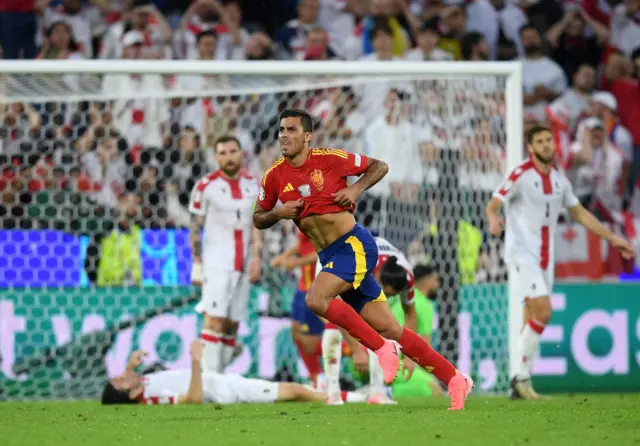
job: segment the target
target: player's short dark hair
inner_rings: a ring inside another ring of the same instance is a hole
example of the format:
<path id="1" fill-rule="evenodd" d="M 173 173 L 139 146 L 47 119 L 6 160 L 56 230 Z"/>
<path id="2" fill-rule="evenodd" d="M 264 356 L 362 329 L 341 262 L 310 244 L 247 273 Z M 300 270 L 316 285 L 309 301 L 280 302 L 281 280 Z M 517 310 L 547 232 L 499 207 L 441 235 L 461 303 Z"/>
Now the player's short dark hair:
<path id="1" fill-rule="evenodd" d="M 434 273 L 438 273 L 434 265 L 428 264 L 417 264 L 413 267 L 414 279 L 417 281 L 429 276 Z"/>
<path id="2" fill-rule="evenodd" d="M 374 25 L 371 30 L 370 35 L 371 40 L 375 39 L 378 33 L 383 33 L 393 38 L 393 30 L 389 22 L 386 18 L 375 18 Z"/>
<path id="3" fill-rule="evenodd" d="M 196 37 L 196 44 L 199 44 L 202 39 L 206 37 L 213 37 L 216 41 L 218 36 L 216 32 L 212 30 L 205 30 L 200 32 L 199 32 Z"/>
<path id="4" fill-rule="evenodd" d="M 397 263 L 398 261 L 397 257 L 391 256 L 386 263 L 382 266 L 380 274 L 380 280 L 381 284 L 391 286 L 395 290 L 404 290 L 407 285 L 407 274 L 405 269 Z"/>
<path id="5" fill-rule="evenodd" d="M 101 399 L 101 403 L 106 405 L 111 404 L 135 404 L 138 402 L 130 398 L 129 394 L 129 390 L 119 390 L 115 388 L 111 382 L 107 382 L 104 388 Z"/>
<path id="6" fill-rule="evenodd" d="M 223 135 L 215 140 L 214 145 L 214 151 L 218 152 L 217 151 L 217 145 L 222 144 L 230 142 L 235 142 L 240 150 L 242 150 L 242 147 L 240 142 L 239 139 L 232 135 Z"/>
<path id="7" fill-rule="evenodd" d="M 526 136 L 527 143 L 530 144 L 534 141 L 533 140 L 537 134 L 545 132 L 551 132 L 551 130 L 546 126 L 540 124 L 536 124 L 527 131 Z"/>
<path id="8" fill-rule="evenodd" d="M 297 109 L 286 109 L 280 113 L 279 121 L 286 118 L 300 118 L 302 127 L 304 132 L 313 132 L 313 121 L 311 117 L 308 113 L 303 110 Z"/>

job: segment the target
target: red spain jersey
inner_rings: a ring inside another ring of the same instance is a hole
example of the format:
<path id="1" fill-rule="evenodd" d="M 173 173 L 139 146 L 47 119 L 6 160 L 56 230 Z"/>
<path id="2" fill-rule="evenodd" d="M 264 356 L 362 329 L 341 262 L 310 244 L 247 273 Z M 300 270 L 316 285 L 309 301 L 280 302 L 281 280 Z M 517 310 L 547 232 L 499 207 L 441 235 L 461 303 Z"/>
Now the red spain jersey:
<path id="1" fill-rule="evenodd" d="M 353 212 L 354 206 L 344 207 L 334 202 L 333 194 L 338 192 L 348 186 L 347 177 L 361 175 L 367 169 L 369 162 L 368 157 L 336 149 L 309 149 L 309 156 L 302 166 L 296 168 L 287 163 L 283 157 L 274 162 L 272 166 L 266 171 L 262 181 L 257 203 L 265 210 L 272 210 L 279 199 L 282 203 L 302 199 L 305 204 L 300 214 L 300 219 L 310 215 L 320 215 L 341 212 L 347 210 Z"/>
<path id="2" fill-rule="evenodd" d="M 308 291 L 315 276 L 315 261 L 314 263 L 301 266 L 301 276 L 298 285 L 298 289 L 301 291 Z M 309 239 L 299 230 L 298 236 L 299 250 L 298 255 L 302 257 L 311 253 L 315 252 L 315 248 Z"/>

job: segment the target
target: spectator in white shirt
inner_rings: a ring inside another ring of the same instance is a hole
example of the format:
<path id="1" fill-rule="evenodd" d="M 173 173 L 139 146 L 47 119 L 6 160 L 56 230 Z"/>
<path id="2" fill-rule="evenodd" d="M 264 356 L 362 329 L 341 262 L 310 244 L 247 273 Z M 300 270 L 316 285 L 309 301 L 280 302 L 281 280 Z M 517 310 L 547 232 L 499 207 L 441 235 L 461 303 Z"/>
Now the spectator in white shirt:
<path id="1" fill-rule="evenodd" d="M 583 119 L 589 116 L 590 110 L 591 95 L 595 84 L 595 77 L 596 73 L 594 67 L 586 64 L 582 64 L 574 75 L 572 88 L 565 91 L 561 96 L 551 103 L 547 111 L 547 117 L 558 122 L 563 124 L 568 130 L 570 135 L 575 135 L 578 123 Z"/>
<path id="2" fill-rule="evenodd" d="M 490 59 L 495 60 L 509 60 L 518 55 L 522 55 L 522 51 L 519 34 L 520 27 L 526 23 L 527 19 L 525 12 L 517 3 L 506 0 L 475 0 L 467 8 L 469 31 L 477 31 L 483 34 L 488 44 Z"/>
<path id="3" fill-rule="evenodd" d="M 319 16 L 320 4 L 319 0 L 300 0 L 297 9 L 297 18 L 289 21 L 282 28 L 278 29 L 274 35 L 275 42 L 281 45 L 292 54 L 293 58 L 299 60 L 304 59 L 306 36 L 311 30 L 319 25 Z"/>
<path id="4" fill-rule="evenodd" d="M 216 77 L 207 75 L 195 74 L 188 75 L 181 75 L 177 78 L 176 89 L 181 97 L 174 101 L 174 110 L 180 113 L 179 123 L 181 128 L 188 127 L 195 129 L 200 138 L 204 141 L 206 134 L 206 125 L 207 121 L 214 113 L 214 109 L 212 98 L 199 96 L 190 98 L 188 92 L 199 93 L 215 87 Z M 198 34 L 196 42 L 197 42 L 198 60 L 214 61 L 217 45 L 217 34 L 212 30 L 205 30 Z"/>
<path id="5" fill-rule="evenodd" d="M 610 43 L 628 56 L 630 56 L 633 51 L 640 43 L 640 0 L 625 0 L 623 3 L 616 6 L 611 17 L 610 24 L 611 38 Z"/>
<path id="6" fill-rule="evenodd" d="M 60 7 L 50 6 L 43 11 L 41 19 L 41 32 L 37 37 L 37 43 L 41 46 L 45 39 L 46 32 L 54 23 L 62 21 L 68 24 L 76 41 L 79 46 L 79 51 L 83 53 L 86 58 L 93 58 L 93 39 L 101 36 L 105 31 L 106 25 L 105 16 L 109 10 L 106 6 L 102 9 L 91 5 L 89 6 L 82 6 L 81 0 L 63 0 Z"/>
<path id="7" fill-rule="evenodd" d="M 118 154 L 118 147 L 117 134 L 113 133 L 106 136 L 97 142 L 97 148 L 83 155 L 81 161 L 84 170 L 90 179 L 93 185 L 92 189 L 94 193 L 95 198 L 99 204 L 112 208 L 116 207 L 119 195 L 124 191 L 124 186 L 126 171 L 126 164 L 123 158 Z"/>
<path id="8" fill-rule="evenodd" d="M 169 118 L 168 107 L 163 98 L 144 98 L 144 92 L 153 92 L 160 95 L 165 89 L 162 76 L 153 74 L 135 75 L 119 74 L 117 75 L 106 75 L 103 79 L 102 90 L 107 97 L 114 98 L 112 105 L 113 121 L 116 128 L 126 139 L 131 147 L 140 146 L 161 147 L 162 143 L 163 128 Z M 123 38 L 123 59 L 141 59 L 144 36 L 139 31 L 129 31 Z"/>
<path id="9" fill-rule="evenodd" d="M 418 198 L 423 178 L 422 166 L 419 147 L 421 141 L 419 131 L 410 121 L 410 99 L 407 94 L 397 90 L 391 90 L 386 97 L 384 110 L 386 114 L 377 118 L 369 124 L 365 131 L 365 154 L 374 158 L 384 159 L 389 165 L 389 173 L 371 191 L 380 201 L 383 221 L 379 222 L 384 229 L 384 236 L 400 249 L 405 249 L 414 237 L 420 225 Z M 403 213 L 402 223 L 391 217 L 397 216 L 399 211 Z M 407 223 L 416 219 L 416 225 Z M 385 220 L 385 214 L 389 219 Z"/>
<path id="10" fill-rule="evenodd" d="M 417 47 L 407 52 L 405 56 L 405 60 L 416 61 L 450 61 L 454 60 L 453 55 L 445 50 L 438 48 L 438 44 L 440 37 L 437 25 L 434 21 L 427 21 L 422 26 L 417 36 Z"/>
<path id="11" fill-rule="evenodd" d="M 384 109 L 387 95 L 392 87 L 407 92 L 412 92 L 411 86 L 404 82 L 376 81 L 368 81 L 356 87 L 356 91 L 359 97 L 360 105 L 360 109 L 369 120 L 379 116 Z M 371 36 L 374 52 L 365 56 L 361 57 L 361 61 L 397 61 L 401 59 L 393 55 L 393 31 L 387 20 L 378 20 L 371 32 Z"/>
<path id="12" fill-rule="evenodd" d="M 610 139 L 605 130 L 603 121 L 595 117 L 587 119 L 584 123 L 584 130 L 581 139 L 576 141 L 572 146 L 573 160 L 573 168 L 570 174 L 576 195 L 584 206 L 596 211 L 600 207 L 610 211 L 620 211 L 622 202 L 623 167 L 625 160 L 623 155 L 619 149 Z"/>
<path id="13" fill-rule="evenodd" d="M 523 82 L 525 113 L 531 113 L 536 116 L 538 120 L 544 121 L 546 106 L 562 94 L 567 87 L 567 81 L 563 70 L 557 63 L 543 55 L 543 44 L 540 34 L 536 28 L 530 25 L 526 25 L 520 30 L 520 35 L 525 54 L 523 60 Z"/>
<path id="14" fill-rule="evenodd" d="M 143 42 L 141 48 L 141 59 L 172 59 L 172 53 L 170 45 L 172 34 L 171 28 L 161 12 L 147 0 L 132 0 L 131 9 L 125 12 L 121 21 L 113 24 L 108 30 L 103 40 L 103 44 L 100 54 L 100 58 L 107 59 L 118 59 L 122 57 L 124 36 L 130 31 L 136 31 L 143 36 Z"/>
<path id="15" fill-rule="evenodd" d="M 305 45 L 305 49 L 302 60 L 330 60 L 336 57 L 329 47 L 329 37 L 327 32 L 319 26 L 310 30 L 306 36 Z"/>
<path id="16" fill-rule="evenodd" d="M 348 41 L 353 37 L 356 24 L 356 16 L 361 16 L 363 12 L 363 2 L 359 0 L 321 0 L 320 4 L 319 19 L 320 24 L 329 34 L 329 45 L 333 52 L 343 59 L 348 59 Z"/>

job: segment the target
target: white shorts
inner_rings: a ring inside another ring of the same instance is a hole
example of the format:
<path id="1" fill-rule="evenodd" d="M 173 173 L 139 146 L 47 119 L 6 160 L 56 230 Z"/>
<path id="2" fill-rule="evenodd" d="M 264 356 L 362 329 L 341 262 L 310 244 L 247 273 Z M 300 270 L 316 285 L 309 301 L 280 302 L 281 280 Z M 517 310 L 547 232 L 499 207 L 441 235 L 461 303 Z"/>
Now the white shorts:
<path id="1" fill-rule="evenodd" d="M 246 317 L 247 308 L 250 284 L 248 274 L 235 271 L 217 271 L 211 272 L 205 271 L 202 289 L 202 296 L 201 300 L 196 307 L 196 311 L 213 317 L 226 318 L 236 321 L 243 321 Z"/>
<path id="2" fill-rule="evenodd" d="M 279 383 L 258 379 L 251 379 L 235 374 L 220 374 L 209 372 L 203 372 L 203 391 L 204 402 L 213 402 L 219 404 L 254 403 L 273 403 L 277 401 L 279 389 Z"/>
<path id="3" fill-rule="evenodd" d="M 550 296 L 553 288 L 554 274 L 554 268 L 551 264 L 546 270 L 542 270 L 539 266 L 535 266 L 525 263 L 518 264 L 516 263 L 509 266 L 509 270 L 510 280 L 514 282 L 518 298 L 523 301 L 537 297 Z"/>

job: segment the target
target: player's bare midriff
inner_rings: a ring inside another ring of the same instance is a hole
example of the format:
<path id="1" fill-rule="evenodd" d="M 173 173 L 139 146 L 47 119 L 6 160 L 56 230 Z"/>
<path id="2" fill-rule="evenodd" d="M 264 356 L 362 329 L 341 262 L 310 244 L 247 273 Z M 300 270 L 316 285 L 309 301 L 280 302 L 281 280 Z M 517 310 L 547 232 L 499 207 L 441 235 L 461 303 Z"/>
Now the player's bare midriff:
<path id="1" fill-rule="evenodd" d="M 353 214 L 347 211 L 320 215 L 310 215 L 303 218 L 298 222 L 300 230 L 309 238 L 317 252 L 321 251 L 342 236 L 352 230 L 356 223 Z"/>

